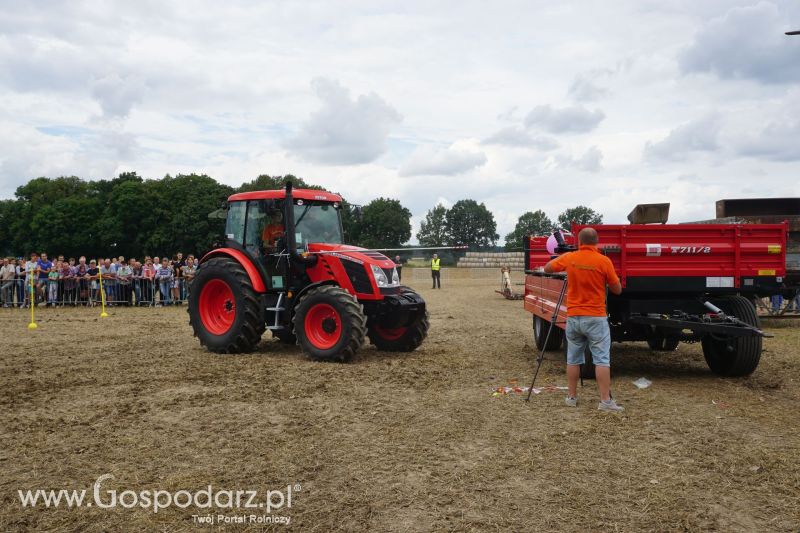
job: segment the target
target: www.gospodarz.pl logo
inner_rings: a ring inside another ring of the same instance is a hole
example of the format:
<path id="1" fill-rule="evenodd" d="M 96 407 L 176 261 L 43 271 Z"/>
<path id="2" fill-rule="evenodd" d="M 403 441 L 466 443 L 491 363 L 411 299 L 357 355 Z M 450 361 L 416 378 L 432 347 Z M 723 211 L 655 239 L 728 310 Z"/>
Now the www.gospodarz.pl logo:
<path id="1" fill-rule="evenodd" d="M 134 508 L 148 509 L 155 513 L 171 507 L 181 508 L 212 509 L 259 511 L 268 515 L 276 511 L 291 509 L 294 495 L 301 490 L 300 484 L 289 484 L 285 488 L 262 491 L 254 490 L 242 490 L 216 489 L 211 485 L 199 490 L 188 490 L 182 489 L 174 491 L 160 489 L 122 490 L 103 488 L 103 482 L 116 479 L 110 474 L 104 474 L 97 478 L 89 495 L 87 489 L 40 489 L 18 490 L 18 498 L 23 508 L 94 507 L 103 509 Z M 288 517 L 279 517 L 287 520 L 281 522 L 288 523 Z M 201 523 L 205 520 L 197 520 L 193 514 L 193 519 Z M 270 524 L 280 521 L 269 520 Z M 218 515 L 221 522 L 224 515 Z M 218 516 L 208 515 L 214 519 Z"/>

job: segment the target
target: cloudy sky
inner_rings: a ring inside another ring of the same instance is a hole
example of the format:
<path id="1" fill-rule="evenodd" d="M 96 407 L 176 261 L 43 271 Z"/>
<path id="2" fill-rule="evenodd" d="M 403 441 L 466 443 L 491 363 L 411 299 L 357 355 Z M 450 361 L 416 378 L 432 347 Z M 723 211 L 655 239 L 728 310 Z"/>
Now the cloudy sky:
<path id="1" fill-rule="evenodd" d="M 800 196 L 800 37 L 787 37 L 782 32 L 800 28 L 800 3 L 787 1 L 649 0 L 574 2 L 531 1 L 511 2 L 278 2 L 218 2 L 0 2 L 0 198 L 11 198 L 16 187 L 37 176 L 77 175 L 89 179 L 108 178 L 128 169 L 147 177 L 190 172 L 205 173 L 233 186 L 262 174 L 293 173 L 364 203 L 378 196 L 396 197 L 414 213 L 414 226 L 437 201 L 449 205 L 464 197 L 483 201 L 494 212 L 501 236 L 508 232 L 523 211 L 542 209 L 553 218 L 565 208 L 583 203 L 603 213 L 607 222 L 621 222 L 636 203 L 670 201 L 672 221 L 714 217 L 714 200 L 733 197 Z"/>

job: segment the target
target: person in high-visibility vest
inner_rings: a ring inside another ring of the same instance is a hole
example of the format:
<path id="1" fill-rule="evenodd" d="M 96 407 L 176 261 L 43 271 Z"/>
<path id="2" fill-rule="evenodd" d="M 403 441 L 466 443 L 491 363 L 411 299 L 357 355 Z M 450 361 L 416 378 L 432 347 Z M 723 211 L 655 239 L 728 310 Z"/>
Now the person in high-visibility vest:
<path id="1" fill-rule="evenodd" d="M 437 253 L 433 255 L 431 262 L 431 268 L 433 284 L 433 288 L 441 288 L 440 273 L 440 260 Z"/>

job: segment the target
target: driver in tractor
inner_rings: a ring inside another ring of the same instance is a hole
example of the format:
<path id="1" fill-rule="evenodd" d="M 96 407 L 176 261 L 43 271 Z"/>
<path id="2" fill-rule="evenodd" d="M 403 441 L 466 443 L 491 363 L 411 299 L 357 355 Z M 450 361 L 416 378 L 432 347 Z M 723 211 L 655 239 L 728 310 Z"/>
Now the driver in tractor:
<path id="1" fill-rule="evenodd" d="M 285 228 L 282 219 L 282 214 L 280 210 L 271 210 L 269 216 L 269 223 L 266 224 L 262 232 L 261 239 L 263 247 L 268 254 L 279 252 L 278 247 L 278 241 L 285 235 Z"/>

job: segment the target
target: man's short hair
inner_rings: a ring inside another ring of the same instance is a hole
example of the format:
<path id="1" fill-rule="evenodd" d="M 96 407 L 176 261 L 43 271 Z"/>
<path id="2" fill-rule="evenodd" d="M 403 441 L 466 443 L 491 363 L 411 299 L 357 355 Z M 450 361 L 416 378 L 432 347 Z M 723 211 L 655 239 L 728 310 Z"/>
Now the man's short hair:
<path id="1" fill-rule="evenodd" d="M 590 245 L 594 245 L 598 243 L 598 235 L 595 229 L 587 227 L 588 228 L 584 228 L 580 231 L 578 236 L 580 244 Z"/>

